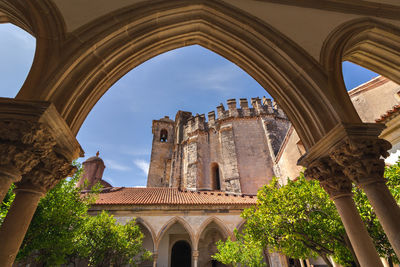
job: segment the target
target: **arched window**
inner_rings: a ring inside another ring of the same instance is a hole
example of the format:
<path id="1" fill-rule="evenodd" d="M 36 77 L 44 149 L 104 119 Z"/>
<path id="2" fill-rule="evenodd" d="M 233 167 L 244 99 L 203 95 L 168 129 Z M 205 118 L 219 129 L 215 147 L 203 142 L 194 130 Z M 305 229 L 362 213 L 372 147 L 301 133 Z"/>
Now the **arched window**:
<path id="1" fill-rule="evenodd" d="M 162 129 L 160 132 L 160 142 L 167 142 L 168 138 L 168 131 L 166 129 Z"/>
<path id="2" fill-rule="evenodd" d="M 212 190 L 221 190 L 220 178 L 220 174 L 219 165 L 217 163 L 213 163 L 211 166 L 211 176 Z"/>
<path id="3" fill-rule="evenodd" d="M 190 267 L 191 265 L 191 248 L 189 244 L 185 241 L 182 240 L 175 243 L 172 248 L 171 257 L 171 266 L 174 267 Z"/>

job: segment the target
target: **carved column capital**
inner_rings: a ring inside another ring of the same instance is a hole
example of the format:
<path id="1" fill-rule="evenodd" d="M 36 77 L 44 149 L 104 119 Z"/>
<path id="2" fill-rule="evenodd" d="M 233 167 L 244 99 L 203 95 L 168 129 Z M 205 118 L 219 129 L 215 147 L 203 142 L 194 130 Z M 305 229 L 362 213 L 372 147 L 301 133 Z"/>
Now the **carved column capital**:
<path id="1" fill-rule="evenodd" d="M 6 174 L 14 181 L 19 180 L 22 174 L 29 172 L 34 166 L 38 164 L 41 158 L 46 156 L 52 149 L 56 143 L 51 137 L 43 124 L 36 122 L 6 119 L 8 120 L 0 120 L 0 172 Z"/>
<path id="2" fill-rule="evenodd" d="M 342 171 L 342 167 L 337 164 L 332 160 L 328 157 L 324 157 L 313 162 L 309 165 L 305 172 L 305 176 L 310 179 L 314 179 L 318 180 L 323 188 L 333 200 L 341 196 L 347 196 L 352 194 L 352 184 L 350 180 L 344 175 Z"/>
<path id="3" fill-rule="evenodd" d="M 56 185 L 60 180 L 72 175 L 75 171 L 76 167 L 72 165 L 70 161 L 63 156 L 55 152 L 51 152 L 45 157 L 41 158 L 39 163 L 31 170 L 27 173 L 22 176 L 22 180 L 16 183 L 16 191 L 20 190 L 23 191 L 28 191 L 40 193 L 45 193 Z"/>
<path id="4" fill-rule="evenodd" d="M 364 185 L 377 182 L 385 182 L 383 177 L 385 164 L 384 160 L 389 154 L 387 151 L 391 148 L 391 144 L 387 141 L 383 139 L 367 137 L 360 137 L 356 138 L 349 138 L 331 150 L 330 157 L 337 163 L 343 167 L 344 174 L 356 184 L 361 186 Z"/>

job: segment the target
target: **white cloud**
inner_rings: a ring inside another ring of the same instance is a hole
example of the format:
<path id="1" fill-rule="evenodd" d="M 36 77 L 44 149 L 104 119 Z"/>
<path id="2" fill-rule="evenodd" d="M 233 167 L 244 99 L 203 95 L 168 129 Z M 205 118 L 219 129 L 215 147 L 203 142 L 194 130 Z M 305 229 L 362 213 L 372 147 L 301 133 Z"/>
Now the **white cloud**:
<path id="1" fill-rule="evenodd" d="M 394 164 L 398 161 L 400 154 L 400 150 L 397 150 L 397 151 L 390 154 L 390 156 L 385 159 L 385 163 L 390 165 Z"/>
<path id="2" fill-rule="evenodd" d="M 133 163 L 141 170 L 142 170 L 145 175 L 149 174 L 148 173 L 149 167 L 149 162 L 144 160 L 138 159 L 137 160 L 133 160 Z"/>
<path id="3" fill-rule="evenodd" d="M 221 92 L 232 91 L 232 86 L 237 80 L 241 78 L 240 75 L 243 74 L 239 71 L 238 67 L 230 63 L 224 65 L 208 69 L 204 69 L 203 71 L 196 73 L 192 80 L 199 85 L 199 88 L 203 88 L 205 90 L 213 90 Z"/>
<path id="4" fill-rule="evenodd" d="M 131 169 L 130 167 L 122 164 L 113 160 L 104 160 L 105 162 L 106 167 L 113 170 L 122 171 L 130 171 Z"/>
<path id="5" fill-rule="evenodd" d="M 133 149 L 127 148 L 125 145 L 125 147 L 120 149 L 119 151 L 127 155 L 135 156 L 146 156 L 150 155 L 151 149 L 152 148 L 144 149 L 146 148 L 138 149 Z"/>

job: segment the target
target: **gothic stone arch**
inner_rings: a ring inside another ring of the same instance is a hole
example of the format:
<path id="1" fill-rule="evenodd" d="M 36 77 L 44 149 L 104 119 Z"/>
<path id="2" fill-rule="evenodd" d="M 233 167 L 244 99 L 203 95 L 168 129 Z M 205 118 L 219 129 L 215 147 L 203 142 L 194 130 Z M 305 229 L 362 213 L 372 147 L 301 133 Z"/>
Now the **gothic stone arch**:
<path id="1" fill-rule="evenodd" d="M 18 99 L 48 100 L 53 103 L 72 130 L 76 134 L 91 109 L 112 84 L 137 65 L 155 56 L 170 50 L 189 45 L 198 44 L 219 54 L 241 67 L 269 91 L 289 117 L 306 147 L 311 147 L 339 122 L 358 122 L 359 118 L 355 111 L 345 106 L 352 103 L 336 101 L 326 91 L 327 77 L 324 71 L 316 61 L 301 48 L 271 26 L 223 2 L 202 0 L 190 2 L 176 1 L 155 1 L 137 4 L 108 14 L 69 34 L 57 42 L 57 51 L 49 49 L 54 40 L 49 43 L 38 42 L 38 52 L 34 62 L 42 62 L 46 61 L 47 65 L 34 63 L 32 73 L 28 77 L 29 83 L 26 83 L 17 96 Z M 351 111 L 344 116 L 340 111 L 344 109 Z M 33 77 L 37 77 L 38 66 L 41 73 L 40 80 Z M 52 52 L 46 54 L 44 50 Z"/>

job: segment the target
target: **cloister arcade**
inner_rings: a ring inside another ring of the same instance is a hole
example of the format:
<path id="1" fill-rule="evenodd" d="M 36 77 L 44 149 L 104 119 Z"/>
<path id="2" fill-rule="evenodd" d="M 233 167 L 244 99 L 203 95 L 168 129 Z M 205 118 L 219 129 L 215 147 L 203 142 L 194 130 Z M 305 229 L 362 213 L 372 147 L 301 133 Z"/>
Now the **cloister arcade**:
<path id="1" fill-rule="evenodd" d="M 222 220 L 214 216 L 210 216 L 199 225 L 195 225 L 191 226 L 185 218 L 177 216 L 173 217 L 162 225 L 158 233 L 155 232 L 154 227 L 151 222 L 146 222 L 142 217 L 137 217 L 136 220 L 144 235 L 143 244 L 145 248 L 153 253 L 153 262 L 144 262 L 139 266 L 152 266 L 156 265 L 163 266 L 175 266 L 170 264 L 174 256 L 174 252 L 173 248 L 177 242 L 184 242 L 189 245 L 191 252 L 188 256 L 190 260 L 191 266 L 210 266 L 212 260 L 211 256 L 217 252 L 215 243 L 219 240 L 224 240 L 228 237 L 234 240 L 234 235 L 232 229 L 228 229 Z M 234 225 L 238 228 L 244 223 L 242 222 L 238 225 Z M 218 266 L 226 266 L 219 263 L 214 263 Z M 180 254 L 181 257 L 185 258 Z"/>
<path id="2" fill-rule="evenodd" d="M 334 201 L 361 266 L 382 266 L 378 255 L 355 207 L 351 192 L 352 183 L 362 188 L 367 195 L 397 255 L 400 256 L 400 209 L 388 190 L 383 179 L 384 160 L 391 143 L 378 137 L 385 125 L 374 123 L 362 123 L 349 98 L 343 82 L 341 64 L 342 60 L 349 60 L 400 83 L 400 4 L 397 0 L 345 2 L 337 0 L 280 1 L 272 0 L 242 0 L 224 1 L 220 0 L 156 1 L 133 0 L 101 1 L 87 0 L 83 1 L 41 0 L 34 1 L 12 0 L 0 0 L 0 22 L 10 22 L 33 34 L 37 43 L 33 65 L 24 84 L 15 98 L 0 98 L 0 200 L 4 197 L 11 183 L 16 183 L 16 198 L 0 230 L 0 262 L 7 266 L 12 265 L 39 200 L 51 187 L 74 171 L 71 162 L 84 153 L 75 137 L 86 117 L 97 101 L 116 81 L 129 71 L 152 57 L 173 49 L 194 44 L 198 44 L 230 60 L 252 76 L 277 101 L 292 123 L 307 152 L 298 162 L 307 168 L 307 176 L 318 180 Z"/>

